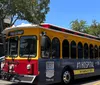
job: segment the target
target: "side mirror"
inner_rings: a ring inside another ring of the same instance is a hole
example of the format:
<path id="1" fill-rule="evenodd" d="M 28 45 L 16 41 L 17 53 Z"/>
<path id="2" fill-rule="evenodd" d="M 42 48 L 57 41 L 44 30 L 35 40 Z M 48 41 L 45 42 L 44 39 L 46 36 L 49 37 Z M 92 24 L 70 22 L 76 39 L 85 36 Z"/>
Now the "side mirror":
<path id="1" fill-rule="evenodd" d="M 46 36 L 42 36 L 41 39 L 41 49 L 44 50 L 45 50 L 46 43 L 47 41 L 47 37 Z"/>

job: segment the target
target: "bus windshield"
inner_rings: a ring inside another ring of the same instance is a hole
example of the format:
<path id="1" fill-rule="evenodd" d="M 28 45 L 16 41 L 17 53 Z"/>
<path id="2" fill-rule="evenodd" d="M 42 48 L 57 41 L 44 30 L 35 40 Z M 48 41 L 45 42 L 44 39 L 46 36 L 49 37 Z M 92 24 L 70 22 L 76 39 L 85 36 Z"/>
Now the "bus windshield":
<path id="1" fill-rule="evenodd" d="M 9 56 L 12 56 L 17 57 L 18 53 L 18 37 L 11 37 L 9 40 Z"/>
<path id="2" fill-rule="evenodd" d="M 28 56 L 35 57 L 36 56 L 37 48 L 37 41 L 36 36 L 21 36 L 20 41 L 20 57 L 30 57 Z"/>

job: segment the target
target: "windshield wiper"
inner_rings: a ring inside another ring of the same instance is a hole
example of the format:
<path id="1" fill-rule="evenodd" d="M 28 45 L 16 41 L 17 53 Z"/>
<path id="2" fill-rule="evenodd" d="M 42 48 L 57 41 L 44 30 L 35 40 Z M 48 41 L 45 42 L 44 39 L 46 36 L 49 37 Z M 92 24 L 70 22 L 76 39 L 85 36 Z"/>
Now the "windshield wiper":
<path id="1" fill-rule="evenodd" d="M 23 54 L 25 55 L 20 55 L 25 57 L 29 56 L 28 54 Z M 30 53 L 30 57 L 31 56 L 36 56 L 32 54 L 32 55 Z"/>

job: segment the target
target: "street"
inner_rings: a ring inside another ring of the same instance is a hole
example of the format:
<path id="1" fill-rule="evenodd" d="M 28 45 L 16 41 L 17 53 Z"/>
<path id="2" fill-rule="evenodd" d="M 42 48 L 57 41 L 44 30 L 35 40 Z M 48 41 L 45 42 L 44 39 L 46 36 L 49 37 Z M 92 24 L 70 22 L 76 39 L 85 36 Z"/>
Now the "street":
<path id="1" fill-rule="evenodd" d="M 87 78 L 83 79 L 76 80 L 70 85 L 100 85 L 100 76 L 96 77 Z M 14 83 L 6 81 L 0 80 L 0 85 L 26 85 L 24 84 L 18 83 Z M 29 85 L 31 84 L 26 84 Z M 54 85 L 56 84 L 51 84 Z"/>

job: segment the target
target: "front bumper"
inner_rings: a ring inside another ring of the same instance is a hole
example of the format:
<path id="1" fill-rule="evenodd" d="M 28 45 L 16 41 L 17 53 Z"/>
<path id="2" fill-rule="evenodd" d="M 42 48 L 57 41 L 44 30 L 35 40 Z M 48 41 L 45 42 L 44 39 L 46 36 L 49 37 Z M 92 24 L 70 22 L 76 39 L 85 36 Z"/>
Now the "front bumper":
<path id="1" fill-rule="evenodd" d="M 8 72 L 1 71 L 1 75 L 0 73 L 2 79 L 4 80 L 8 80 L 14 82 L 28 83 L 34 83 L 35 78 L 36 80 L 36 75 L 20 75 L 13 73 L 6 73 Z"/>

